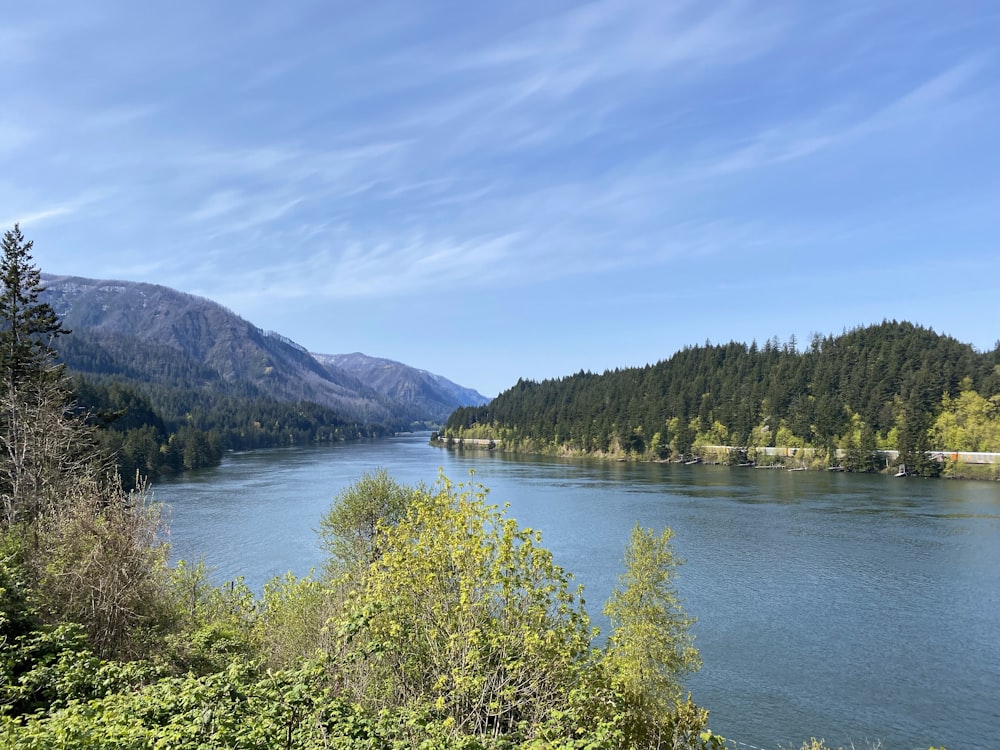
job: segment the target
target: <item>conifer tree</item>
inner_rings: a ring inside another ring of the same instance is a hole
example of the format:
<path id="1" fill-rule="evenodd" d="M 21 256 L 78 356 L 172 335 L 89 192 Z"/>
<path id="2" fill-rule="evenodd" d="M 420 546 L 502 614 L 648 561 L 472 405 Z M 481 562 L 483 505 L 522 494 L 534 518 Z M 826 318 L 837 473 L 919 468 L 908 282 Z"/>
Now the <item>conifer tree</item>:
<path id="1" fill-rule="evenodd" d="M 48 303 L 40 301 L 39 296 L 44 289 L 39 269 L 33 264 L 31 253 L 33 242 L 25 239 L 17 223 L 4 234 L 2 245 L 3 256 L 0 260 L 0 277 L 3 285 L 0 291 L 0 372 L 3 378 L 3 386 L 9 390 L 18 390 L 28 381 L 42 380 L 51 381 L 61 376 L 61 369 L 54 365 L 56 353 L 52 343 L 58 336 L 67 333 L 55 312 Z"/>
<path id="2" fill-rule="evenodd" d="M 81 453 L 80 426 L 68 418 L 69 390 L 62 367 L 55 363 L 54 339 L 66 332 L 52 307 L 38 298 L 43 290 L 40 271 L 32 262 L 32 242 L 26 240 L 16 223 L 3 237 L 0 264 L 0 452 L 0 525 L 9 526 L 36 518 L 61 492 L 60 485 L 90 461 Z"/>
<path id="3" fill-rule="evenodd" d="M 147 504 L 143 491 L 127 493 L 115 476 L 113 459 L 98 448 L 94 430 L 75 409 L 67 376 L 56 362 L 55 339 L 66 332 L 52 307 L 39 298 L 43 290 L 40 271 L 32 263 L 31 246 L 16 225 L 4 234 L 0 262 L 0 535 L 0 548 L 16 549 L 20 572 L 44 621 L 80 623 L 98 655 L 130 655 L 147 649 L 142 629 L 159 616 L 155 611 L 165 550 L 158 537 L 159 519 L 157 509 Z"/>

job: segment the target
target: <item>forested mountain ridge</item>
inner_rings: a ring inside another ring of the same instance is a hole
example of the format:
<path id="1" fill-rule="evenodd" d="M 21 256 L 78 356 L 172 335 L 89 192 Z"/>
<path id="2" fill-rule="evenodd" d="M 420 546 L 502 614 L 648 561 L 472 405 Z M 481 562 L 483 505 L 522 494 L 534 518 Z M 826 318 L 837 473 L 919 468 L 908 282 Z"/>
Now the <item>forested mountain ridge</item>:
<path id="1" fill-rule="evenodd" d="M 60 356 L 72 371 L 91 376 L 111 376 L 141 383 L 283 402 L 307 401 L 335 411 L 345 420 L 405 427 L 413 422 L 442 421 L 459 405 L 484 403 L 484 398 L 441 377 L 401 365 L 396 370 L 396 388 L 391 391 L 380 387 L 383 382 L 373 357 L 371 368 L 359 367 L 354 357 L 349 371 L 328 361 L 320 362 L 302 346 L 275 332 L 265 332 L 215 302 L 158 285 L 63 276 L 43 275 L 44 298 L 74 333 L 61 345 Z M 436 378 L 441 387 L 428 396 L 424 385 L 427 376 Z M 409 373 L 419 373 L 419 386 L 404 388 Z"/>
<path id="2" fill-rule="evenodd" d="M 489 437 L 521 450 L 558 450 L 655 458 L 689 454 L 700 445 L 814 447 L 835 461 L 845 450 L 860 468 L 871 468 L 876 450 L 900 450 L 903 460 L 932 474 L 934 466 L 924 466 L 921 457 L 930 450 L 1000 451 L 1000 347 L 983 354 L 953 338 L 907 322 L 889 321 L 834 336 L 816 336 L 802 352 L 793 340 L 783 345 L 773 338 L 763 345 L 735 343 L 689 347 L 656 364 L 595 374 L 586 372 L 542 382 L 520 381 L 484 407 L 458 409 L 447 421 L 446 437 Z"/>
<path id="3" fill-rule="evenodd" d="M 456 385 L 451 392 L 441 389 L 436 408 L 404 391 L 386 395 L 361 367 L 350 373 L 329 363 L 320 363 L 304 347 L 277 333 L 262 330 L 213 301 L 157 285 L 42 274 L 41 298 L 73 333 L 60 337 L 57 356 L 73 377 L 76 403 L 104 427 L 97 435 L 107 451 L 116 456 L 120 475 L 128 487 L 136 478 L 217 464 L 224 450 L 324 443 L 375 436 L 441 423 L 455 406 L 482 403 L 482 398 L 463 401 L 467 394 Z M 400 380 L 418 371 L 401 365 Z"/>
<path id="4" fill-rule="evenodd" d="M 73 371 L 95 375 L 115 375 L 170 386 L 195 387 L 286 401 L 309 401 L 338 410 L 347 418 L 383 422 L 400 416 L 385 399 L 352 376 L 321 366 L 303 348 L 278 335 L 265 332 L 214 302 L 158 285 L 64 277 L 44 276 L 44 297 L 74 333 L 61 348 L 61 357 Z"/>

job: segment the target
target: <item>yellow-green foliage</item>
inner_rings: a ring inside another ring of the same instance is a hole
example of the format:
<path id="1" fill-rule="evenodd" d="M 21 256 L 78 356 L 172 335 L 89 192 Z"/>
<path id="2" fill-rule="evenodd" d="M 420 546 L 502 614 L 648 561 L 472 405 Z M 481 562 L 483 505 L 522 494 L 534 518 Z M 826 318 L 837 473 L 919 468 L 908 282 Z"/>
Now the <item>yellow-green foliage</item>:
<path id="1" fill-rule="evenodd" d="M 962 392 L 954 399 L 945 394 L 942 401 L 941 410 L 931 429 L 932 443 L 939 449 L 953 451 L 988 452 L 1000 452 L 1000 395 L 987 399 L 971 389 L 971 384 L 966 378 Z"/>
<path id="2" fill-rule="evenodd" d="M 258 603 L 250 589 L 239 579 L 218 587 L 211 583 L 208 571 L 203 563 L 191 566 L 181 561 L 170 571 L 169 588 L 169 603 L 172 617 L 171 630 L 164 638 L 164 655 L 176 669 L 201 674 L 208 674 L 225 668 L 233 659 L 251 659 L 258 651 L 255 629 L 258 613 Z"/>
<path id="3" fill-rule="evenodd" d="M 404 516 L 415 494 L 423 488 L 411 488 L 398 484 L 385 469 L 380 468 L 363 476 L 340 493 L 328 511 L 321 517 L 317 531 L 321 547 L 328 555 L 328 574 L 332 577 L 340 576 L 359 567 L 365 566 L 377 559 L 383 545 L 379 537 L 380 526 L 392 526 Z"/>
<path id="4" fill-rule="evenodd" d="M 677 568 L 680 563 L 671 546 L 672 531 L 667 527 L 658 537 L 653 531 L 635 525 L 625 555 L 625 570 L 604 610 L 612 629 L 606 648 L 606 660 L 615 680 L 627 693 L 636 697 L 656 712 L 666 715 L 678 702 L 681 695 L 680 678 L 700 668 L 700 659 L 689 630 L 694 621 L 682 608 L 675 581 Z"/>
<path id="5" fill-rule="evenodd" d="M 774 437 L 774 445 L 781 447 L 791 447 L 800 448 L 805 446 L 805 442 L 803 438 L 794 434 L 788 424 L 782 419 Z"/>
<path id="6" fill-rule="evenodd" d="M 265 664 L 272 668 L 292 668 L 304 658 L 314 656 L 317 650 L 328 648 L 330 644 L 328 621 L 342 611 L 342 593 L 335 587 L 311 577 L 297 578 L 289 573 L 282 577 L 273 579 L 265 584 L 256 625 L 256 641 Z"/>
<path id="7" fill-rule="evenodd" d="M 729 445 L 729 432 L 725 425 L 716 420 L 699 432 L 695 438 L 694 447 L 697 448 L 704 445 Z"/>
<path id="8" fill-rule="evenodd" d="M 48 714 L 38 714 L 19 721 L 0 713 L 0 746 L 10 750 L 63 750 L 124 749 L 203 750 L 207 748 L 242 748 L 315 750 L 392 747 L 376 726 L 376 721 L 331 693 L 322 665 L 307 664 L 294 671 L 263 673 L 236 660 L 221 671 L 201 678 L 190 675 L 160 679 L 144 687 L 114 691 L 92 701 L 73 700 Z"/>
<path id="9" fill-rule="evenodd" d="M 539 546 L 540 534 L 520 527 L 495 506 L 486 505 L 484 488 L 440 482 L 436 491 L 417 494 L 406 517 L 394 526 L 380 528 L 385 548 L 380 558 L 369 568 L 356 595 L 350 600 L 345 626 L 354 659 L 345 667 L 346 679 L 357 699 L 382 708 L 401 707 L 428 700 L 436 713 L 458 732 L 508 734 L 520 724 L 537 725 L 554 709 L 566 706 L 590 661 L 591 628 L 579 596 L 569 588 L 569 576 L 553 563 L 551 553 Z"/>

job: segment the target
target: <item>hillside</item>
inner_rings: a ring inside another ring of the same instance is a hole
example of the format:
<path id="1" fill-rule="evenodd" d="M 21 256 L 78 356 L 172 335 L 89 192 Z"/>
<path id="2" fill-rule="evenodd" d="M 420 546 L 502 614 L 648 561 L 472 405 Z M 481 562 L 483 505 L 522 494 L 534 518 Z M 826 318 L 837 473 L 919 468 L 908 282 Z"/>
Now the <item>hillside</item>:
<path id="1" fill-rule="evenodd" d="M 783 345 L 772 339 L 762 347 L 738 343 L 689 347 L 654 365 L 610 371 L 600 375 L 585 372 L 544 382 L 520 381 L 484 407 L 458 409 L 448 420 L 446 435 L 457 438 L 487 438 L 501 441 L 504 447 L 535 451 L 561 451 L 655 458 L 695 454 L 699 445 L 727 445 L 755 447 L 811 447 L 836 462 L 842 450 L 859 470 L 872 469 L 876 450 L 899 450 L 905 464 L 933 474 L 935 468 L 922 459 L 932 450 L 1000 451 L 1000 348 L 982 354 L 955 339 L 909 323 L 892 321 L 827 337 L 816 336 L 803 352 L 792 342 Z"/>
<path id="2" fill-rule="evenodd" d="M 345 420 L 404 428 L 415 422 L 440 422 L 458 405 L 483 403 L 483 397 L 437 376 L 399 364 L 391 388 L 386 388 L 377 359 L 366 369 L 352 354 L 349 371 L 329 361 L 319 362 L 307 350 L 279 333 L 265 332 L 215 302 L 158 285 L 62 276 L 42 275 L 46 290 L 42 295 L 74 333 L 60 342 L 60 356 L 72 371 L 88 376 L 144 384 L 157 390 L 187 391 L 188 397 L 217 395 L 234 398 L 313 403 L 331 410 Z M 437 383 L 437 389 L 428 388 L 429 381 Z M 160 407 L 168 399 L 160 397 Z"/>

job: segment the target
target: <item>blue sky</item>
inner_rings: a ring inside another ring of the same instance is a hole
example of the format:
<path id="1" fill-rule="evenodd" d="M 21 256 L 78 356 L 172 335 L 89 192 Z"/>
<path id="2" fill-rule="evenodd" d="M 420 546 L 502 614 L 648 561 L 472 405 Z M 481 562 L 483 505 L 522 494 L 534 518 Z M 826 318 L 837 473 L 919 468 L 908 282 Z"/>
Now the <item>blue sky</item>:
<path id="1" fill-rule="evenodd" d="M 423 367 L 491 396 L 517 381 L 657 362 L 687 345 L 833 333 L 887 319 L 911 320 L 988 351 L 1000 337 L 1000 5 L 992 0 L 695 1 L 527 2 L 109 2 L 7 3 L 0 38 L 0 227 L 20 222 L 43 272 L 159 283 L 216 300 L 256 324 L 325 354 L 358 351 Z"/>

